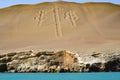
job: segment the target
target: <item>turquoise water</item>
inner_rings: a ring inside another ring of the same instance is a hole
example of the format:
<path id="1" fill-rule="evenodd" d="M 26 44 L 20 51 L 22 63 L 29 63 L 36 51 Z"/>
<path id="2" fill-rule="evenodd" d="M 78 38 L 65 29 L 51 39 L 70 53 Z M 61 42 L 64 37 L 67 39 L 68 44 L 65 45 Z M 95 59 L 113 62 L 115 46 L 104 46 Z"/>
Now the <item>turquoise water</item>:
<path id="1" fill-rule="evenodd" d="M 108 73 L 0 73 L 0 80 L 120 80 L 120 72 L 110 72 Z"/>

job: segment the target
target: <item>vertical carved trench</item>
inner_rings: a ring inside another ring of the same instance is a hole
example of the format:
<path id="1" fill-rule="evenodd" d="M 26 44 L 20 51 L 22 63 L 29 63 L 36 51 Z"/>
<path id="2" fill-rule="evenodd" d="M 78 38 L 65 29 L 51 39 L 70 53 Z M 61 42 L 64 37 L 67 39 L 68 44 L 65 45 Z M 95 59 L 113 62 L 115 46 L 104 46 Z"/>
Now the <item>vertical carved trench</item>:
<path id="1" fill-rule="evenodd" d="M 56 28 L 55 30 L 57 31 L 55 32 L 56 34 L 57 39 L 58 37 L 62 37 L 62 29 L 60 25 L 60 19 L 58 9 L 55 4 L 53 11 L 54 13 L 55 22 Z"/>

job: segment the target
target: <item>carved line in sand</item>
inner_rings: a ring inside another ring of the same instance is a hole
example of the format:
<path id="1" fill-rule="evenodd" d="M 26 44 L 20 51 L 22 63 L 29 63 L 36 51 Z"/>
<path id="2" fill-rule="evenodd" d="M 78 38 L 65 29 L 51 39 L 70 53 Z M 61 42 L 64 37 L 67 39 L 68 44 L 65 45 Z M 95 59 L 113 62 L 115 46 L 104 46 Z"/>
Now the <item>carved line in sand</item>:
<path id="1" fill-rule="evenodd" d="M 43 10 L 41 11 L 39 11 L 38 23 L 38 25 L 41 25 L 42 24 L 42 20 L 44 13 L 43 15 L 44 11 Z"/>
<path id="2" fill-rule="evenodd" d="M 55 28 L 56 32 L 56 37 L 62 37 L 63 36 L 62 29 L 61 24 L 60 26 L 61 23 L 60 22 L 59 9 L 55 4 L 53 11 L 55 20 L 56 30 Z"/>
<path id="3" fill-rule="evenodd" d="M 65 19 L 69 19 L 73 27 L 76 27 L 77 26 L 76 21 L 79 19 L 75 12 L 70 10 L 70 11 L 65 13 L 64 16 Z"/>
<path id="4" fill-rule="evenodd" d="M 55 5 L 54 8 L 53 8 L 49 10 L 47 10 L 43 11 L 45 10 L 41 10 L 38 12 L 38 16 L 33 18 L 36 20 L 37 20 L 37 25 L 40 26 L 42 25 L 44 20 L 45 20 L 45 14 L 49 14 L 49 12 L 50 10 L 50 12 L 53 11 L 53 17 L 54 15 L 53 19 L 54 17 L 56 28 L 55 26 L 56 39 L 58 37 L 62 37 L 62 29 L 60 25 L 60 19 L 58 11 L 58 9 Z"/>
<path id="5" fill-rule="evenodd" d="M 38 16 L 33 19 L 37 20 L 37 25 L 40 26 L 41 26 L 43 21 L 44 21 L 45 17 L 44 19 L 45 11 L 44 10 L 41 10 L 38 12 Z"/>
<path id="6" fill-rule="evenodd" d="M 51 13 L 49 12 L 53 11 L 53 19 L 54 17 L 56 27 L 55 28 L 56 38 L 64 36 L 63 35 L 63 33 L 61 25 L 60 17 L 59 13 L 60 9 L 64 11 L 64 9 L 60 8 L 59 8 L 55 5 L 52 9 L 46 10 L 41 10 L 38 12 L 38 16 L 33 18 L 36 20 L 37 20 L 37 25 L 40 26 L 42 25 L 45 20 L 47 20 L 45 15 Z M 73 27 L 77 27 L 76 21 L 79 20 L 79 19 L 75 12 L 71 10 L 66 12 L 65 11 L 64 16 L 65 21 L 66 19 L 71 22 L 71 23 Z"/>

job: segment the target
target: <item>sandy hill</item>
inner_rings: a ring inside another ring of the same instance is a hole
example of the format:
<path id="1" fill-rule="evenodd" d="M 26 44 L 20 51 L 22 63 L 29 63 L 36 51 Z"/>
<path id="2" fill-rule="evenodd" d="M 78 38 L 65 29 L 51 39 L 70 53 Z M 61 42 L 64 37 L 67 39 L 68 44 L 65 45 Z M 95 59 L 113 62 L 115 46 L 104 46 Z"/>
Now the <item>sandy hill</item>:
<path id="1" fill-rule="evenodd" d="M 88 49 L 92 48 L 105 49 L 111 49 L 116 48 L 114 49 L 120 48 L 120 5 L 117 5 L 109 3 L 85 3 L 81 4 L 69 2 L 45 2 L 47 3 L 42 3 L 34 5 L 19 5 L 8 7 L 9 8 L 0 9 L 0 51 L 6 50 L 17 49 L 37 49 L 35 48 L 44 49 L 77 49 L 79 50 L 83 48 Z"/>

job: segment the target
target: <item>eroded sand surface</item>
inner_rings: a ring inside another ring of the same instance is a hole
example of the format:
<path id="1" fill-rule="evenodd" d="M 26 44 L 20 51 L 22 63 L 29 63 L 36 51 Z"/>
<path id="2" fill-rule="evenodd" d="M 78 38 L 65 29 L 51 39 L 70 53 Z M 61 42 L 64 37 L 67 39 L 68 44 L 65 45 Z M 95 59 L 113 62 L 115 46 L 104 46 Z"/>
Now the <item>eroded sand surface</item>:
<path id="1" fill-rule="evenodd" d="M 120 49 L 120 5 L 116 5 L 109 3 L 86 3 L 80 4 L 76 3 L 64 2 L 54 2 L 48 3 L 50 2 L 46 3 L 42 3 L 34 5 L 19 5 L 6 8 L 2 9 L 0 9 L 0 52 L 23 50 L 40 49 L 68 49 L 74 51 L 88 52 L 91 51 L 119 51 Z"/>

